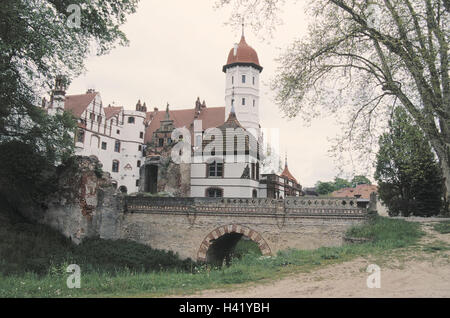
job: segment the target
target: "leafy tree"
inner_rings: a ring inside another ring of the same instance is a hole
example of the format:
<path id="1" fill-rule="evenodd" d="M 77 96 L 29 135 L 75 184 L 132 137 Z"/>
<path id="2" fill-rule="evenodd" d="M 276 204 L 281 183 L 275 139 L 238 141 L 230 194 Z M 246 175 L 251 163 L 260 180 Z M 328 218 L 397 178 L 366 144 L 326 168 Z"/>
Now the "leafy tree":
<path id="1" fill-rule="evenodd" d="M 406 216 L 413 215 L 428 216 L 438 214 L 442 206 L 442 179 L 440 170 L 430 146 L 423 133 L 412 121 L 405 111 L 398 106 L 394 111 L 393 116 L 389 123 L 389 131 L 381 136 L 379 142 L 380 147 L 377 158 L 375 177 L 379 186 L 379 195 L 388 207 L 390 215 L 401 215 Z"/>
<path id="2" fill-rule="evenodd" d="M 316 192 L 320 195 L 326 195 L 336 190 L 333 182 L 323 182 L 319 181 L 316 185 Z"/>
<path id="3" fill-rule="evenodd" d="M 335 177 L 334 184 L 334 189 L 337 190 L 345 188 L 347 188 L 351 187 L 351 183 L 347 180 L 342 178 Z"/>
<path id="4" fill-rule="evenodd" d="M 308 10 L 314 21 L 310 24 L 307 36 L 294 42 L 280 58 L 280 66 L 272 84 L 273 89 L 277 92 L 276 100 L 283 112 L 290 117 L 301 115 L 309 119 L 320 113 L 343 117 L 345 128 L 343 135 L 337 141 L 335 151 L 342 154 L 345 149 L 356 149 L 363 155 L 372 154 L 379 132 L 386 126 L 389 116 L 396 104 L 400 103 L 423 132 L 437 155 L 444 178 L 447 202 L 450 201 L 450 89 L 449 62 L 450 24 L 450 0 L 309 0 Z M 266 23 L 273 24 L 277 22 L 276 16 L 285 1 L 271 0 L 242 1 L 238 0 L 217 0 L 219 6 L 234 5 L 231 19 L 239 24 L 242 17 L 258 28 Z"/>
<path id="5" fill-rule="evenodd" d="M 66 114 L 50 117 L 40 107 L 40 96 L 48 92 L 57 75 L 63 75 L 70 84 L 70 79 L 84 72 L 84 60 L 92 51 L 99 55 L 107 53 L 118 44 L 123 45 L 128 44 L 124 34 L 119 28 L 125 21 L 126 15 L 135 12 L 137 0 L 109 0 L 101 1 L 79 0 L 4 0 L 0 6 L 0 147 L 5 150 L 2 154 L 0 189 L 4 190 L 10 187 L 17 189 L 25 189 L 35 182 L 26 184 L 22 181 L 35 176 L 40 181 L 39 173 L 45 173 L 44 168 L 53 167 L 73 154 L 73 140 L 71 136 L 76 123 Z M 34 166 L 33 173 L 24 167 L 29 165 Z M 41 186 L 32 190 L 42 190 Z M 15 154 L 7 157 L 6 153 Z"/>
<path id="6" fill-rule="evenodd" d="M 371 183 L 371 182 L 366 176 L 358 175 L 356 176 L 354 176 L 350 183 L 351 183 L 351 187 L 356 187 L 357 185 L 366 184 L 370 185 Z"/>

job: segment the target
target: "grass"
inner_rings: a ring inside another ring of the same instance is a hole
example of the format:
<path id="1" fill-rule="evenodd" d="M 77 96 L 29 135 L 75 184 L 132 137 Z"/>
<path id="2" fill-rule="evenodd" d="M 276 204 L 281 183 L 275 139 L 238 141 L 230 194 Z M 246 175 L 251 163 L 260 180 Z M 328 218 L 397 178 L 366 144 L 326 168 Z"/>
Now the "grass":
<path id="1" fill-rule="evenodd" d="M 337 247 L 324 247 L 313 250 L 288 250 L 280 252 L 275 257 L 262 257 L 253 253 L 242 255 L 240 259 L 233 259 L 231 266 L 220 268 L 211 268 L 207 266 L 194 266 L 188 271 L 180 267 L 167 269 L 161 268 L 146 273 L 136 268 L 120 267 L 115 268 L 114 275 L 98 266 L 82 267 L 80 290 L 67 288 L 66 281 L 69 275 L 65 271 L 67 263 L 62 263 L 50 265 L 45 275 L 39 275 L 31 272 L 0 276 L 0 297 L 65 297 L 158 296 L 170 294 L 187 294 L 206 289 L 227 287 L 235 284 L 276 279 L 294 272 L 307 272 L 321 266 L 334 264 L 346 261 L 359 256 L 382 254 L 387 251 L 408 246 L 413 246 L 424 233 L 420 229 L 419 224 L 402 220 L 396 220 L 380 217 L 376 217 L 367 224 L 351 228 L 347 234 L 353 237 L 370 238 L 370 242 L 359 244 L 350 244 Z M 249 242 L 243 240 L 237 251 L 245 251 L 252 248 Z M 117 262 L 116 254 L 111 254 L 110 262 Z M 111 247 L 102 258 L 109 254 L 115 248 Z M 111 241 L 104 244 L 113 244 Z M 39 238 L 42 244 L 43 238 Z"/>
<path id="2" fill-rule="evenodd" d="M 442 221 L 444 222 L 440 222 L 434 225 L 434 230 L 442 234 L 446 234 L 450 233 L 450 221 Z"/>

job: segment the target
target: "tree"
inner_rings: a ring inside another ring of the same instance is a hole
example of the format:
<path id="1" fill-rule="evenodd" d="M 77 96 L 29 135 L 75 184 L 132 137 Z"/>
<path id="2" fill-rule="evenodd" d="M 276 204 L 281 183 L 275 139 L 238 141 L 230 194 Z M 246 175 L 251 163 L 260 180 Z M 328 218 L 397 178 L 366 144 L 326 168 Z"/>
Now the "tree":
<path id="1" fill-rule="evenodd" d="M 341 154 L 346 149 L 357 149 L 363 155 L 371 153 L 376 143 L 376 135 L 380 133 L 395 105 L 400 103 L 424 133 L 437 155 L 444 176 L 446 201 L 450 202 L 450 84 L 449 80 L 450 0 L 311 0 L 308 7 L 309 13 L 315 18 L 309 29 L 307 36 L 295 42 L 279 59 L 280 66 L 271 86 L 277 93 L 276 100 L 283 112 L 290 117 L 304 115 L 307 119 L 317 114 L 319 108 L 324 113 L 344 116 L 347 127 L 333 150 Z M 244 16 L 251 16 L 261 24 L 265 21 L 273 22 L 283 1 L 277 0 L 234 1 L 230 0 L 218 0 L 219 5 L 235 4 L 232 19 L 237 20 Z"/>
<path id="2" fill-rule="evenodd" d="M 4 0 L 0 6 L 0 146 L 4 151 L 2 161 L 0 176 L 0 189 L 7 189 L 14 184 L 19 189 L 27 188 L 20 180 L 25 180 L 32 175 L 40 180 L 38 168 L 53 167 L 58 163 L 62 162 L 73 154 L 73 140 L 71 136 L 76 123 L 66 114 L 50 117 L 40 107 L 40 96 L 49 92 L 57 75 L 63 75 L 69 84 L 71 79 L 84 71 L 84 59 L 94 50 L 98 55 L 105 54 L 118 44 L 123 45 L 127 44 L 127 39 L 119 27 L 125 22 L 126 15 L 135 12 L 137 0 L 110 0 L 100 1 L 78 0 Z M 17 169 L 34 162 L 36 166 L 31 175 L 26 175 L 27 169 Z M 14 153 L 14 156 L 6 156 L 5 153 Z M 16 171 L 17 175 L 11 175 L 10 171 Z M 24 179 L 18 177 L 21 172 Z"/>
<path id="3" fill-rule="evenodd" d="M 356 176 L 354 176 L 350 183 L 351 183 L 351 187 L 356 187 L 357 185 L 366 184 L 370 185 L 371 183 L 371 182 L 366 176 L 358 175 Z"/>
<path id="4" fill-rule="evenodd" d="M 347 180 L 342 178 L 335 177 L 334 184 L 334 189 L 337 190 L 345 188 L 347 188 L 351 187 L 351 183 Z"/>
<path id="5" fill-rule="evenodd" d="M 320 195 L 327 195 L 335 191 L 335 187 L 333 183 L 334 182 L 324 182 L 318 181 L 316 185 L 316 192 Z"/>
<path id="6" fill-rule="evenodd" d="M 442 197 L 441 193 L 442 185 L 441 173 L 430 146 L 423 133 L 412 121 L 403 108 L 397 107 L 394 112 L 393 116 L 389 123 L 389 132 L 383 134 L 379 141 L 380 147 L 377 157 L 375 177 L 379 186 L 379 195 L 388 207 L 390 216 L 400 214 L 404 216 L 414 215 L 427 216 L 438 214 L 442 206 Z"/>

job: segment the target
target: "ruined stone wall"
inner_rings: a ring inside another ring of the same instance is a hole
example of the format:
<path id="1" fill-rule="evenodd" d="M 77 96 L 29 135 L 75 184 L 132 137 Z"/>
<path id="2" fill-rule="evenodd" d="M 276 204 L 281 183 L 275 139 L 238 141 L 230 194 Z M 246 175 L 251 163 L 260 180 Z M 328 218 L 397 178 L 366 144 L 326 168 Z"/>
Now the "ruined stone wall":
<path id="1" fill-rule="evenodd" d="M 77 156 L 71 164 L 61 168 L 58 181 L 58 191 L 50 196 L 47 201 L 46 208 L 28 207 L 21 211 L 25 216 L 39 223 L 48 225 L 78 244 L 86 237 L 119 238 L 118 234 L 123 210 L 124 197 L 112 187 L 111 179 L 108 173 L 102 173 L 99 161 L 94 157 L 85 157 Z"/>

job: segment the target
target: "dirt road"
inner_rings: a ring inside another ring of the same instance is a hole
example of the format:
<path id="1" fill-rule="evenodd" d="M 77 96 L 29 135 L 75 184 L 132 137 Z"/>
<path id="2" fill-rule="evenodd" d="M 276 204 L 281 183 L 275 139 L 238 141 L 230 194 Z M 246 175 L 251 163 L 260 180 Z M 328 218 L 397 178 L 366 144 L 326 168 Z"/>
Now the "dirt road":
<path id="1" fill-rule="evenodd" d="M 230 298 L 234 297 L 245 298 L 249 297 L 260 298 L 270 298 L 275 297 L 286 298 L 315 297 L 319 298 L 330 297 L 450 297 L 450 252 L 448 248 L 450 244 L 450 234 L 439 234 L 432 229 L 432 223 L 422 223 L 422 227 L 428 233 L 420 242 L 421 246 L 413 251 L 400 251 L 382 258 L 361 258 L 340 264 L 327 267 L 308 273 L 296 274 L 271 283 L 248 285 L 244 287 L 237 286 L 226 290 L 207 290 L 189 297 L 196 297 Z M 367 279 L 370 274 L 366 270 L 369 264 L 376 264 L 380 266 L 380 288 L 367 288 Z M 443 246 L 447 248 L 438 248 Z"/>

